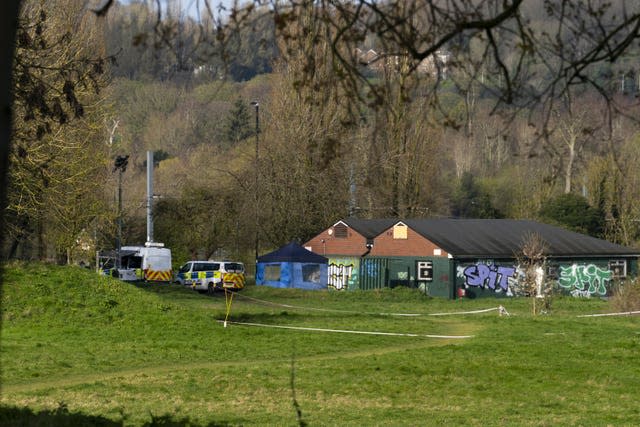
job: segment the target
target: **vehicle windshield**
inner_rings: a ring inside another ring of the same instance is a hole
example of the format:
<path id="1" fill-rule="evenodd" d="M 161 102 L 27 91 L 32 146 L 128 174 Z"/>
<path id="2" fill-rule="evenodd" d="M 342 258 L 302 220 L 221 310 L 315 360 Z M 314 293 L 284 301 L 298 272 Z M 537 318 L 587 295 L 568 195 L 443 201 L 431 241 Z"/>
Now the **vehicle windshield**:
<path id="1" fill-rule="evenodd" d="M 225 263 L 225 270 L 228 272 L 244 272 L 244 267 L 242 263 Z"/>
<path id="2" fill-rule="evenodd" d="M 214 263 L 210 263 L 206 262 L 208 263 L 196 263 L 195 262 L 193 271 L 215 271 L 219 270 L 219 264 Z"/>
<path id="3" fill-rule="evenodd" d="M 184 273 L 189 272 L 191 264 L 186 264 L 182 266 L 181 266 L 179 270 L 179 273 Z"/>
<path id="4" fill-rule="evenodd" d="M 122 257 L 121 263 L 121 267 L 124 269 L 137 269 L 142 267 L 142 258 L 141 256 L 131 255 L 133 256 L 128 256 Z"/>

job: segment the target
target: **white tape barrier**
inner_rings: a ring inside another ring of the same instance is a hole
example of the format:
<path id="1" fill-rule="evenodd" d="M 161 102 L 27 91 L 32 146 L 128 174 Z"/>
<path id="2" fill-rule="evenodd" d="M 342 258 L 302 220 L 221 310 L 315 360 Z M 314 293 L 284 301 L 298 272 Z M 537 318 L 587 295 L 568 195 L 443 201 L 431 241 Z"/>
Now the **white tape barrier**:
<path id="1" fill-rule="evenodd" d="M 479 314 L 498 310 L 501 316 L 505 315 L 509 316 L 509 314 L 503 306 L 486 309 L 470 311 L 458 312 L 430 313 L 388 313 L 362 312 L 347 310 L 331 309 L 297 306 L 262 300 L 244 295 L 240 294 L 237 294 L 238 297 L 267 305 L 286 308 L 316 311 L 352 314 L 376 315 L 385 316 L 408 317 L 433 316 L 462 315 L 473 314 Z"/>
<path id="2" fill-rule="evenodd" d="M 458 312 L 453 312 L 437 313 L 425 314 L 431 316 L 438 316 L 457 315 L 476 314 L 485 313 L 498 310 L 500 315 L 510 315 L 502 305 L 498 307 L 492 308 L 472 311 Z"/>
<path id="3" fill-rule="evenodd" d="M 425 334 L 403 333 L 385 332 L 367 331 L 345 330 L 320 328 L 302 327 L 262 324 L 245 322 L 223 321 L 218 321 L 225 324 L 225 328 L 227 324 L 260 327 L 296 330 L 320 332 L 343 333 L 368 335 L 389 336 L 418 337 L 445 339 L 464 339 L 473 338 L 473 335 L 439 335 Z"/>
<path id="4" fill-rule="evenodd" d="M 600 314 L 580 315 L 576 316 L 580 318 L 592 317 L 596 317 L 617 316 L 626 316 L 631 315 L 640 314 L 640 311 L 627 311 L 629 312 L 609 313 Z"/>

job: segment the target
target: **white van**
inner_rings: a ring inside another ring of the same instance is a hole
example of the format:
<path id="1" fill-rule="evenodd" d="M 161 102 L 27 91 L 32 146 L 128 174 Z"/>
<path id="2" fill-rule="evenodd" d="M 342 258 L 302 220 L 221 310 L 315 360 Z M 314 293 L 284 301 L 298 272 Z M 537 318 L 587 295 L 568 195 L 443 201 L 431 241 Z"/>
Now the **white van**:
<path id="1" fill-rule="evenodd" d="M 98 252 L 97 257 L 98 269 L 104 274 L 113 275 L 123 281 L 140 281 L 171 282 L 172 276 L 172 269 L 171 250 L 165 247 L 160 243 L 148 243 L 143 246 L 122 246 L 120 251 L 110 251 Z M 121 259 L 117 262 L 118 257 Z"/>
<path id="2" fill-rule="evenodd" d="M 221 261 L 188 261 L 179 269 L 174 282 L 190 287 L 200 292 L 207 292 L 212 293 L 217 289 L 240 289 L 244 288 L 245 282 L 245 271 L 244 266 L 241 262 Z"/>

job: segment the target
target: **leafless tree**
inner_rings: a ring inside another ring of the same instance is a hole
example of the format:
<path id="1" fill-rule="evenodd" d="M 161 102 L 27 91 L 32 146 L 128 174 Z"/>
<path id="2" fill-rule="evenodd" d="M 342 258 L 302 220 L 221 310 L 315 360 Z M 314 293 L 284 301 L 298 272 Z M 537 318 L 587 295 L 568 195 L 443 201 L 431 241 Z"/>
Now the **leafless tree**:
<path id="1" fill-rule="evenodd" d="M 546 267 L 546 258 L 548 250 L 546 242 L 539 234 L 533 233 L 524 236 L 522 241 L 521 252 L 516 255 L 521 275 L 520 280 L 520 286 L 526 295 L 531 298 L 532 315 L 536 315 L 540 314 L 542 310 L 549 310 L 551 302 L 552 286 L 546 279 L 545 269 Z"/>
<path id="2" fill-rule="evenodd" d="M 640 27 L 640 4 L 632 0 L 601 1 L 571 0 L 437 0 L 359 0 L 348 2 L 337 0 L 301 1 L 257 0 L 250 2 L 235 2 L 227 9 L 211 0 L 197 0 L 190 3 L 198 12 L 200 32 L 197 37 L 201 53 L 208 52 L 228 61 L 238 47 L 239 33 L 252 30 L 266 14 L 273 20 L 282 60 L 306 58 L 294 83 L 298 87 L 306 87 L 316 91 L 318 101 L 327 97 L 327 91 L 340 91 L 339 101 L 351 109 L 354 122 L 359 117 L 363 105 L 375 108 L 386 108 L 396 102 L 398 87 L 406 101 L 422 96 L 429 104 L 428 114 L 437 117 L 440 122 L 456 128 L 466 126 L 468 132 L 474 116 L 477 96 L 492 99 L 491 113 L 507 115 L 506 123 L 518 116 L 525 116 L 538 127 L 538 136 L 544 141 L 547 125 L 566 98 L 579 88 L 587 86 L 606 101 L 605 123 L 610 128 L 614 115 L 622 110 L 614 98 L 613 93 L 599 78 L 601 64 L 614 63 L 635 50 Z M 158 0 L 151 0 L 147 3 L 157 10 L 156 39 L 177 49 L 180 43 L 173 30 L 166 28 L 172 21 L 161 21 L 171 10 Z M 445 93 L 452 89 L 465 99 L 466 114 L 454 111 Z M 399 78 L 389 87 L 389 79 L 375 77 L 382 72 L 398 73 Z M 410 75 L 423 77 L 418 89 Z M 328 66 L 333 73 L 317 73 Z M 374 46 L 374 53 L 362 51 L 369 46 Z"/>
<path id="3" fill-rule="evenodd" d="M 198 45 L 200 54 L 213 53 L 228 61 L 238 47 L 239 33 L 251 29 L 258 20 L 270 15 L 281 44 L 280 54 L 285 63 L 291 55 L 306 59 L 294 83 L 296 87 L 307 87 L 321 95 L 333 90 L 337 100 L 350 108 L 355 121 L 363 104 L 372 107 L 384 107 L 393 100 L 384 79 L 372 78 L 377 66 L 392 67 L 400 63 L 408 74 L 426 74 L 418 91 L 412 84 L 401 88 L 407 100 L 420 96 L 427 100 L 431 108 L 425 111 L 436 116 L 440 122 L 455 127 L 468 122 L 473 115 L 453 115 L 444 93 L 452 87 L 460 94 L 479 93 L 494 100 L 492 112 L 527 116 L 541 128 L 541 134 L 557 106 L 569 91 L 588 85 L 606 101 L 609 127 L 618 106 L 610 90 L 597 79 L 597 67 L 607 63 L 614 63 L 636 49 L 640 26 L 640 4 L 634 0 L 601 1 L 597 0 L 542 0 L 525 2 L 521 0 L 357 0 L 350 2 L 335 0 L 257 0 L 243 4 L 236 2 L 226 11 L 212 0 L 192 0 L 200 15 L 195 22 L 200 31 L 190 46 Z M 157 24 L 154 28 L 154 40 L 174 49 L 184 58 L 184 41 L 175 34 L 180 28 L 175 10 L 159 0 L 147 0 L 156 12 Z M 2 115 L 2 175 L 4 180 L 10 136 L 10 89 L 11 61 L 6 61 L 3 68 Z M 12 58 L 19 2 L 4 2 L 0 13 L 3 28 L 2 47 L 6 58 Z M 105 16 L 115 2 L 105 0 L 86 2 L 98 16 Z M 366 45 L 375 47 L 377 56 L 365 61 L 359 50 Z M 318 64 L 333 71 L 317 76 Z M 473 108 L 474 103 L 466 102 L 467 108 Z"/>

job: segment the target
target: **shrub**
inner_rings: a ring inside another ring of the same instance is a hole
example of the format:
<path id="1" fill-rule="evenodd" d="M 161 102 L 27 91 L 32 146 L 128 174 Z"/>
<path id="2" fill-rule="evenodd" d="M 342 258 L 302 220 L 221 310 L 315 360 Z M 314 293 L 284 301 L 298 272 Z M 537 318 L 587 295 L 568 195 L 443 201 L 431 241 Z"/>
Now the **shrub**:
<path id="1" fill-rule="evenodd" d="M 611 308 L 617 312 L 621 312 L 636 311 L 640 310 L 640 279 L 636 278 L 635 279 L 620 283 L 614 291 L 613 295 L 610 299 Z"/>

